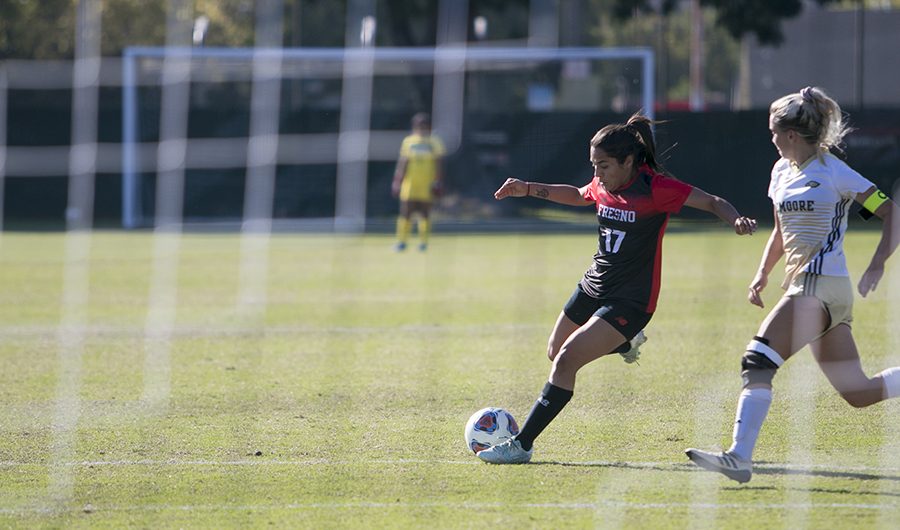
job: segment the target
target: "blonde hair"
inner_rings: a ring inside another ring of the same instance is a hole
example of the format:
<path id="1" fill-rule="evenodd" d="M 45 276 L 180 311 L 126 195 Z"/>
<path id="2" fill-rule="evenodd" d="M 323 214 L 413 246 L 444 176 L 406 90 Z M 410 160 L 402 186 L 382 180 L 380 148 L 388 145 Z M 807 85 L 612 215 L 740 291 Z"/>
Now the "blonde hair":
<path id="1" fill-rule="evenodd" d="M 809 142 L 824 151 L 835 149 L 840 151 L 844 136 L 851 131 L 837 102 L 828 96 L 820 87 L 806 87 L 798 92 L 784 96 L 774 101 L 770 107 L 770 115 L 774 125 L 782 129 L 794 131 Z"/>

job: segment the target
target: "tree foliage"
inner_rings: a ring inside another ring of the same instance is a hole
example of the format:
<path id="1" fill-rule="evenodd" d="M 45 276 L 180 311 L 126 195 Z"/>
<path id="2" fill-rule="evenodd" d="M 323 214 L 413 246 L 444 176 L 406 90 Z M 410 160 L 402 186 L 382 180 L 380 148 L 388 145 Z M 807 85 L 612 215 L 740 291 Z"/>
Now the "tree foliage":
<path id="1" fill-rule="evenodd" d="M 75 4 L 70 0 L 44 0 L 40 1 L 0 0 L 0 58 L 20 58 L 53 59 L 71 55 L 73 40 L 73 30 L 75 22 Z"/>
<path id="2" fill-rule="evenodd" d="M 802 11 L 804 2 L 800 0 L 700 0 L 700 6 L 712 8 L 716 11 L 716 23 L 726 29 L 734 38 L 739 39 L 746 34 L 753 34 L 761 44 L 779 45 L 783 40 L 781 22 L 785 19 L 795 17 Z M 656 12 L 667 15 L 677 8 L 680 3 L 676 0 L 615 0 L 612 10 L 614 16 L 622 20 L 641 12 L 645 13 Z M 841 0 L 815 0 L 819 5 L 835 4 Z"/>
<path id="3" fill-rule="evenodd" d="M 65 59 L 74 56 L 76 15 L 79 0 L 0 0 L 0 58 L 43 59 Z M 119 56 L 124 48 L 137 45 L 158 46 L 166 43 L 167 14 L 172 8 L 173 0 L 102 0 L 101 53 L 106 56 Z M 346 17 L 346 1 L 324 0 L 283 0 L 284 9 L 283 28 L 285 46 L 339 47 L 345 45 Z M 377 9 L 378 29 L 375 43 L 380 46 L 434 46 L 437 32 L 438 2 L 431 0 L 379 0 L 374 3 Z M 187 8 L 180 14 L 185 24 L 192 24 L 196 17 L 203 15 L 210 19 L 204 46 L 252 46 L 254 42 L 254 16 L 255 2 L 251 0 L 194 0 L 185 2 Z M 497 40 L 527 38 L 529 0 L 480 0 L 470 4 L 467 28 L 471 31 L 473 17 L 481 15 L 489 19 L 491 38 Z"/>
<path id="4" fill-rule="evenodd" d="M 74 49 L 76 10 L 79 0 L 0 0 L 0 58 L 47 59 L 72 57 Z M 118 56 L 129 45 L 163 45 L 166 39 L 166 12 L 171 9 L 172 0 L 103 0 L 101 49 L 104 55 Z M 804 0 L 700 0 L 700 5 L 714 10 L 716 23 L 736 38 L 752 33 L 763 44 L 779 44 L 783 39 L 781 21 L 801 13 Z M 285 12 L 284 25 L 284 43 L 290 46 L 344 46 L 347 0 L 283 0 Z M 430 46 L 435 44 L 439 2 L 432 0 L 379 0 L 375 3 L 379 25 L 375 43 L 382 46 Z M 254 0 L 195 0 L 186 2 L 188 23 L 201 14 L 209 18 L 210 22 L 205 44 L 219 46 L 248 46 L 254 43 Z M 482 16 L 488 20 L 491 40 L 509 40 L 527 38 L 529 0 L 480 0 L 469 4 L 469 32 L 473 17 Z M 683 7 L 684 2 L 679 0 L 610 0 L 591 4 L 602 4 L 606 11 L 597 13 L 586 10 L 584 19 L 611 15 L 615 20 L 624 21 L 642 13 L 656 13 L 667 16 Z M 846 5 L 849 0 L 815 0 L 821 5 Z"/>

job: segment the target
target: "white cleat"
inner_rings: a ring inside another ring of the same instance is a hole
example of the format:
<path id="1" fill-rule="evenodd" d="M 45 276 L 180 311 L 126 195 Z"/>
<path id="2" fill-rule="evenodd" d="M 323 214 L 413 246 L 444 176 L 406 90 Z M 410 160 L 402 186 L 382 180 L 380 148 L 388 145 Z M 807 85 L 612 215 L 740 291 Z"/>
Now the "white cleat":
<path id="1" fill-rule="evenodd" d="M 642 329 L 630 340 L 630 349 L 626 352 L 619 352 L 627 364 L 631 364 L 638 361 L 640 354 L 639 347 L 647 341 L 647 337 Z"/>
<path id="2" fill-rule="evenodd" d="M 745 460 L 732 453 L 724 452 L 710 452 L 689 448 L 685 452 L 689 459 L 700 467 L 710 471 L 721 473 L 727 477 L 740 483 L 745 483 L 750 481 L 752 474 L 752 461 Z"/>
<path id="3" fill-rule="evenodd" d="M 527 451 L 523 449 L 521 444 L 518 440 L 510 439 L 504 442 L 478 452 L 477 455 L 480 459 L 486 462 L 496 464 L 519 464 L 528 463 L 531 459 L 533 449 Z"/>

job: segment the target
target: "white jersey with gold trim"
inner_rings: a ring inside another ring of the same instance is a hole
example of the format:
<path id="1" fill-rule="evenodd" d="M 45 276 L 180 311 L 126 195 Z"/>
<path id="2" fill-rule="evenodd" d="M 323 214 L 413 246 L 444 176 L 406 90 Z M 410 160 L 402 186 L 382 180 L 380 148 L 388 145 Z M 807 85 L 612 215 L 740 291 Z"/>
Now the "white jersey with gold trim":
<path id="1" fill-rule="evenodd" d="M 814 157 L 801 168 L 782 157 L 773 167 L 768 193 L 774 204 L 781 228 L 786 264 L 786 274 L 782 287 L 787 288 L 793 278 L 801 272 L 817 275 L 849 276 L 843 249 L 843 239 L 847 229 L 847 220 L 850 207 L 857 194 L 870 189 L 873 184 L 838 158 L 828 153 Z"/>

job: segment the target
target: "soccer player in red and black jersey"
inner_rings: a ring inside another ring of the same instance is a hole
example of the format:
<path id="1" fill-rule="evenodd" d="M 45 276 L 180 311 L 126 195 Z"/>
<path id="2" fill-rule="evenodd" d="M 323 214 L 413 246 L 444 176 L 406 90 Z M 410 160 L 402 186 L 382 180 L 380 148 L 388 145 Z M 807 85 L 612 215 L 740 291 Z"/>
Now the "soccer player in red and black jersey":
<path id="1" fill-rule="evenodd" d="M 656 159 L 651 120 L 637 113 L 624 124 L 610 124 L 598 131 L 590 142 L 590 161 L 594 170 L 593 181 L 580 188 L 569 185 L 528 182 L 513 178 L 508 179 L 494 194 L 498 200 L 510 197 L 535 197 L 567 205 L 596 207 L 599 226 L 599 246 L 592 263 L 559 316 L 548 342 L 548 357 L 553 362 L 549 379 L 516 438 L 477 453 L 482 460 L 498 464 L 530 462 L 534 440 L 572 398 L 577 371 L 591 361 L 615 352 L 626 352 L 632 348 L 631 340 L 649 323 L 655 309 L 660 287 L 662 239 L 669 216 L 686 206 L 710 212 L 732 226 L 737 235 L 753 234 L 757 221 L 740 215 L 730 203 L 665 174 Z"/>

